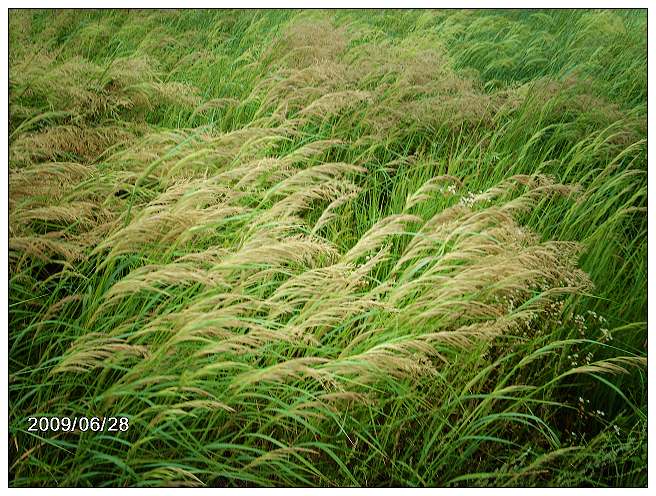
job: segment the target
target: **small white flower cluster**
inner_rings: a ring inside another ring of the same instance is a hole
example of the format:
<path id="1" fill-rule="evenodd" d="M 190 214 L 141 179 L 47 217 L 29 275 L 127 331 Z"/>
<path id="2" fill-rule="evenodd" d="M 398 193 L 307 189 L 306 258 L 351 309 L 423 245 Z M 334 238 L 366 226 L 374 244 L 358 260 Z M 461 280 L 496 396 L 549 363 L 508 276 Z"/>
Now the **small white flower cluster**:
<path id="1" fill-rule="evenodd" d="M 589 316 L 599 324 L 602 325 L 607 323 L 607 319 L 601 315 L 600 315 L 593 311 L 588 310 L 587 313 Z M 607 327 L 603 327 L 600 329 L 601 335 L 601 341 L 605 343 L 609 342 L 613 339 Z"/>
<path id="2" fill-rule="evenodd" d="M 567 359 L 571 361 L 571 366 L 574 367 L 578 366 L 579 362 L 579 353 L 575 353 L 571 355 L 567 355 Z M 588 352 L 583 359 L 583 361 L 587 366 L 591 363 L 594 356 L 592 352 Z"/>
<path id="3" fill-rule="evenodd" d="M 479 197 L 483 192 L 482 190 L 475 193 L 469 192 L 460 199 L 460 204 L 471 208 L 474 204 L 483 200 Z"/>
<path id="4" fill-rule="evenodd" d="M 587 326 L 586 321 L 584 316 L 580 314 L 576 314 L 574 317 L 574 323 L 577 328 L 579 333 L 582 337 L 585 335 L 585 331 L 587 330 Z"/>
<path id="5" fill-rule="evenodd" d="M 603 316 L 599 315 L 596 312 L 589 310 L 586 312 L 593 318 L 597 320 L 598 320 L 599 323 L 606 323 L 607 321 Z"/>
<path id="6" fill-rule="evenodd" d="M 470 192 L 469 191 L 466 195 L 461 198 L 460 203 L 460 204 L 471 208 L 475 203 L 476 202 L 476 198 L 474 194 Z"/>
<path id="7" fill-rule="evenodd" d="M 582 416 L 587 415 L 592 416 L 596 416 L 602 418 L 606 416 L 605 412 L 603 410 L 597 409 L 593 411 L 586 411 L 586 405 L 590 405 L 590 400 L 585 399 L 581 397 L 578 398 L 579 404 L 579 415 Z"/>
<path id="8" fill-rule="evenodd" d="M 576 366 L 578 365 L 578 361 L 579 355 L 578 353 L 574 353 L 573 355 L 569 355 L 568 354 L 567 359 L 571 361 L 571 366 L 575 367 Z M 579 400 L 582 400 L 582 398 L 579 398 Z"/>
<path id="9" fill-rule="evenodd" d="M 573 430 L 569 433 L 566 429 L 565 433 L 569 435 L 569 441 L 575 443 L 580 443 L 585 442 L 586 434 L 584 433 L 578 433 Z"/>

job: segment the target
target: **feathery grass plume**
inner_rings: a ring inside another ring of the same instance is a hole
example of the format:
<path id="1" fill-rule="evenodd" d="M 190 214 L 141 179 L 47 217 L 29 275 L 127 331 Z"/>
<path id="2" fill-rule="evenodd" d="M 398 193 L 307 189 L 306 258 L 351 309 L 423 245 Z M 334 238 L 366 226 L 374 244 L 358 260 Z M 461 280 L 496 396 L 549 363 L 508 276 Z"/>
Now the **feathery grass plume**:
<path id="1" fill-rule="evenodd" d="M 628 370 L 623 366 L 644 367 L 647 363 L 646 357 L 615 357 L 610 359 L 593 362 L 589 364 L 574 368 L 568 371 L 567 374 L 599 373 L 612 374 L 629 374 Z"/>
<path id="2" fill-rule="evenodd" d="M 323 259 L 331 260 L 336 259 L 337 255 L 336 249 L 329 243 L 321 239 L 298 235 L 279 239 L 263 237 L 256 237 L 247 241 L 239 250 L 228 256 L 219 264 L 219 268 L 234 271 L 241 269 L 269 267 L 274 267 L 297 264 L 304 267 L 312 267 L 321 263 Z"/>
<path id="3" fill-rule="evenodd" d="M 100 117 L 111 118 L 118 115 L 137 116 L 172 98 L 192 108 L 199 103 L 194 87 L 176 82 L 161 83 L 155 61 L 147 57 L 119 57 L 111 60 L 103 67 L 83 57 L 73 57 L 59 63 L 56 54 L 41 51 L 32 56 L 39 59 L 39 63 L 26 65 L 20 63 L 14 66 L 17 77 L 13 79 L 13 89 L 12 96 L 16 96 L 15 104 L 28 100 L 45 100 L 51 110 L 66 110 L 76 115 L 78 120 L 92 121 Z"/>
<path id="4" fill-rule="evenodd" d="M 177 261 L 166 265 L 148 265 L 140 267 L 114 285 L 105 295 L 105 305 L 109 305 L 112 301 L 140 291 L 167 291 L 163 288 L 185 285 L 199 284 L 211 287 L 220 287 L 225 285 L 219 274 L 203 269 L 202 265 L 186 262 Z M 203 260 L 204 265 L 208 264 L 209 260 Z"/>
<path id="5" fill-rule="evenodd" d="M 275 319 L 286 313 L 291 313 L 295 306 L 299 308 L 319 298 L 322 291 L 336 292 L 346 287 L 348 282 L 343 273 L 348 268 L 341 264 L 334 264 L 329 266 L 310 269 L 290 277 L 275 289 L 269 300 L 278 307 L 272 315 Z"/>
<path id="6" fill-rule="evenodd" d="M 293 67 L 306 67 L 311 64 L 334 59 L 346 49 L 347 43 L 347 34 L 343 28 L 335 25 L 327 18 L 322 16 L 312 19 L 294 19 L 290 24 L 277 44 L 272 46 L 271 52 L 265 56 L 269 58 L 281 58 L 282 62 Z"/>
<path id="7" fill-rule="evenodd" d="M 331 201 L 327 207 L 323 211 L 321 215 L 312 228 L 312 233 L 315 234 L 337 217 L 336 210 L 343 205 L 356 198 L 361 191 L 358 187 L 352 189 L 352 191 L 348 191 Z"/>
<path id="8" fill-rule="evenodd" d="M 301 181 L 297 186 L 295 191 L 279 200 L 259 218 L 257 223 L 252 226 L 252 229 L 267 223 L 274 221 L 287 219 L 293 223 L 297 221 L 299 215 L 305 213 L 318 203 L 329 201 L 332 202 L 349 195 L 356 193 L 358 187 L 348 180 L 331 180 L 321 182 L 315 185 L 303 186 Z"/>
<path id="9" fill-rule="evenodd" d="M 239 320 L 232 322 L 232 327 L 248 329 L 247 334 L 223 333 L 218 330 L 222 325 L 231 326 L 231 321 L 224 322 L 220 321 L 200 328 L 194 328 L 194 332 L 188 332 L 185 328 L 172 339 L 171 344 L 194 340 L 207 343 L 210 337 L 219 340 L 204 347 L 197 352 L 197 356 L 213 355 L 217 356 L 228 355 L 244 355 L 256 353 L 258 354 L 268 347 L 277 347 L 285 345 L 301 348 L 318 344 L 317 339 L 300 329 L 291 327 L 278 329 L 270 329 L 247 321 Z"/>
<path id="10" fill-rule="evenodd" d="M 353 293 L 365 284 L 365 278 L 375 265 L 382 262 L 387 254 L 382 250 L 374 257 L 359 267 L 353 264 L 337 263 L 324 267 L 309 269 L 297 275 L 292 276 L 280 285 L 268 299 L 273 302 L 285 301 L 289 305 L 295 306 L 325 299 L 330 299 L 331 295 L 338 295 L 345 291 Z"/>
<path id="11" fill-rule="evenodd" d="M 406 225 L 420 221 L 420 217 L 406 214 L 399 214 L 383 218 L 379 221 L 362 236 L 358 241 L 342 258 L 345 263 L 353 262 L 366 253 L 372 250 L 378 249 L 391 236 L 409 233 Z"/>
<path id="12" fill-rule="evenodd" d="M 72 240 L 61 239 L 58 232 L 44 234 L 40 236 L 13 236 L 9 243 L 9 248 L 8 252 L 10 261 L 17 261 L 26 256 L 38 259 L 44 262 L 48 262 L 59 257 L 64 260 L 69 261 L 73 261 L 78 260 L 83 257 L 84 247 Z"/>
<path id="13" fill-rule="evenodd" d="M 201 231 L 214 223 L 227 222 L 249 210 L 231 203 L 240 197 L 237 193 L 221 186 L 203 181 L 182 182 L 169 188 L 143 208 L 129 224 L 109 236 L 95 248 L 94 254 L 107 250 L 111 251 L 104 263 L 120 255 L 142 249 L 158 250 L 166 246 L 170 247 L 172 243 L 183 244 L 189 241 Z"/>
<path id="14" fill-rule="evenodd" d="M 261 326 L 251 319 L 264 304 L 260 299 L 236 291 L 218 293 L 214 291 L 200 293 L 185 307 L 176 312 L 163 315 L 152 319 L 140 330 L 134 334 L 134 338 L 165 329 L 169 333 L 174 334 L 171 345 L 178 341 L 181 337 L 196 336 L 203 336 L 210 337 L 214 335 L 221 337 L 231 337 L 229 329 L 252 328 L 260 328 Z"/>
<path id="15" fill-rule="evenodd" d="M 282 180 L 287 178 L 295 172 L 298 172 L 298 167 L 315 160 L 317 156 L 322 154 L 334 146 L 342 143 L 338 140 L 324 140 L 322 141 L 314 141 L 303 146 L 280 158 L 267 157 L 245 162 L 243 165 L 235 166 L 219 174 L 218 179 L 234 182 L 234 187 L 241 189 L 247 188 L 252 193 L 260 193 L 260 189 L 269 189 Z"/>
<path id="16" fill-rule="evenodd" d="M 253 90 L 253 95 L 262 100 L 262 109 L 272 109 L 273 115 L 284 121 L 293 114 L 299 112 L 316 100 L 329 93 L 338 93 L 354 87 L 349 82 L 346 64 L 329 60 L 322 60 L 306 67 L 294 69 L 281 68 L 268 78 L 263 79 Z"/>
<path id="17" fill-rule="evenodd" d="M 404 211 L 410 210 L 416 205 L 420 203 L 431 199 L 431 194 L 435 192 L 455 194 L 456 188 L 462 186 L 461 182 L 457 177 L 445 175 L 432 178 L 427 181 L 411 195 L 408 195 L 404 209 Z M 444 183 L 453 183 L 446 187 L 439 185 Z"/>
<path id="18" fill-rule="evenodd" d="M 11 486 L 267 486 L 644 486 L 646 453 L 647 109 L 646 15 L 641 11 L 379 11 L 31 10 L 9 12 L 9 441 Z M 130 426 L 117 437 L 58 432 L 44 439 L 24 431 L 25 411 L 54 418 L 126 417 Z"/>
<path id="19" fill-rule="evenodd" d="M 300 114 L 302 117 L 319 118 L 329 118 L 346 110 L 349 110 L 363 102 L 369 102 L 371 97 L 369 93 L 361 91 L 344 91 L 326 94 L 315 100 L 309 105 L 301 110 Z"/>
<path id="20" fill-rule="evenodd" d="M 317 357 L 302 357 L 281 362 L 265 368 L 239 374 L 234 377 L 230 385 L 231 389 L 239 390 L 255 383 L 264 382 L 274 382 L 288 380 L 292 378 L 296 379 L 305 376 L 318 380 L 330 375 L 329 373 L 313 367 L 313 365 L 324 364 L 328 359 Z"/>
<path id="21" fill-rule="evenodd" d="M 86 162 L 95 162 L 99 155 L 110 146 L 124 142 L 133 137 L 133 133 L 120 127 L 114 126 L 102 126 L 89 128 L 67 125 L 50 127 L 44 131 L 20 135 L 12 144 L 12 151 L 11 162 L 13 167 L 19 167 L 44 161 L 79 160 Z"/>
<path id="22" fill-rule="evenodd" d="M 40 207 L 35 207 L 30 209 L 18 208 L 15 213 L 11 216 L 11 222 L 14 226 L 14 230 L 17 231 L 17 226 L 24 226 L 33 224 L 37 221 L 46 224 L 52 229 L 52 226 L 60 226 L 64 228 L 68 225 L 76 225 L 83 229 L 111 220 L 112 214 L 104 209 L 99 209 L 97 205 L 89 202 L 74 201 L 67 204 L 61 205 L 52 205 Z"/>
<path id="23" fill-rule="evenodd" d="M 251 127 L 227 133 L 216 134 L 204 129 L 193 131 L 158 131 L 148 134 L 133 146 L 110 157 L 109 162 L 121 165 L 123 169 L 141 171 L 141 181 L 151 178 L 161 181 L 165 187 L 173 185 L 180 179 L 192 177 L 200 178 L 225 169 L 238 158 L 242 160 L 257 158 L 261 151 L 281 140 L 290 131 L 282 128 L 270 129 Z M 144 171 L 143 162 L 151 162 Z"/>
<path id="24" fill-rule="evenodd" d="M 365 171 L 364 168 L 356 165 L 343 163 L 326 163 L 303 169 L 292 176 L 280 182 L 267 191 L 264 197 L 265 200 L 275 195 L 289 195 L 317 184 L 324 184 L 351 173 L 361 173 Z"/>
<path id="25" fill-rule="evenodd" d="M 103 336 L 95 333 L 88 333 L 74 342 L 69 352 L 62 357 L 57 366 L 52 369 L 52 374 L 68 372 L 77 372 L 84 373 L 100 367 L 105 367 L 117 364 L 124 360 L 129 360 L 135 357 L 142 357 L 147 353 L 147 349 L 142 346 L 127 344 L 125 340 Z"/>

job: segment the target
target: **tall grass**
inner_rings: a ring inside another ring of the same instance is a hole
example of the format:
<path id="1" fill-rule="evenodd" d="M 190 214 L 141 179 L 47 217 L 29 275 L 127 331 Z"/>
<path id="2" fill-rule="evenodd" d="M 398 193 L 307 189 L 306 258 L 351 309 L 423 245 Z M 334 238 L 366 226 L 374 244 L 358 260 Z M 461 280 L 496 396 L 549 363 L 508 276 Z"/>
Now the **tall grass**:
<path id="1" fill-rule="evenodd" d="M 10 12 L 9 305 L 10 477 L 12 486 L 393 486 L 646 486 L 646 114 L 646 13 L 642 11 L 75 11 L 15 11 Z M 128 416 L 131 428 L 124 433 L 28 433 L 27 416 Z"/>

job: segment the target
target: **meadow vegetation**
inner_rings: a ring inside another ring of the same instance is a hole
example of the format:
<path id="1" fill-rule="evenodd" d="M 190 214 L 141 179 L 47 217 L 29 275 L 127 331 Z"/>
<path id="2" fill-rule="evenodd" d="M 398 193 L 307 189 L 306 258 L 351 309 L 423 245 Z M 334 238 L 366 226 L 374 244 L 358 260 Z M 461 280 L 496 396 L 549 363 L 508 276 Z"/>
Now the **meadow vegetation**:
<path id="1" fill-rule="evenodd" d="M 646 486 L 647 480 L 646 316 L 647 312 L 647 11 L 229 11 L 11 10 L 9 20 L 9 303 L 10 485 L 19 486 Z M 129 416 L 127 433 L 28 433 L 27 416 Z"/>

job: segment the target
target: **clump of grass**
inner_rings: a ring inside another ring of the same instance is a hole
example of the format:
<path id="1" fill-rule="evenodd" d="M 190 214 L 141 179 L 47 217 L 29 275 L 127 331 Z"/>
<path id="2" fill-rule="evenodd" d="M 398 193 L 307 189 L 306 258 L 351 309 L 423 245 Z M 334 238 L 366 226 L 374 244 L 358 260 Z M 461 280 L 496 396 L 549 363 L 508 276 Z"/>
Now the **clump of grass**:
<path id="1" fill-rule="evenodd" d="M 43 11 L 17 11 L 10 14 L 10 475 L 13 486 L 345 486 L 546 486 L 646 486 L 646 55 L 645 12 L 541 12 L 481 11 L 405 12 Z M 90 432 L 28 433 L 24 412 L 38 416 L 128 416 L 130 430 L 113 435 Z M 612 65 L 612 72 L 594 64 L 599 55 Z"/>

